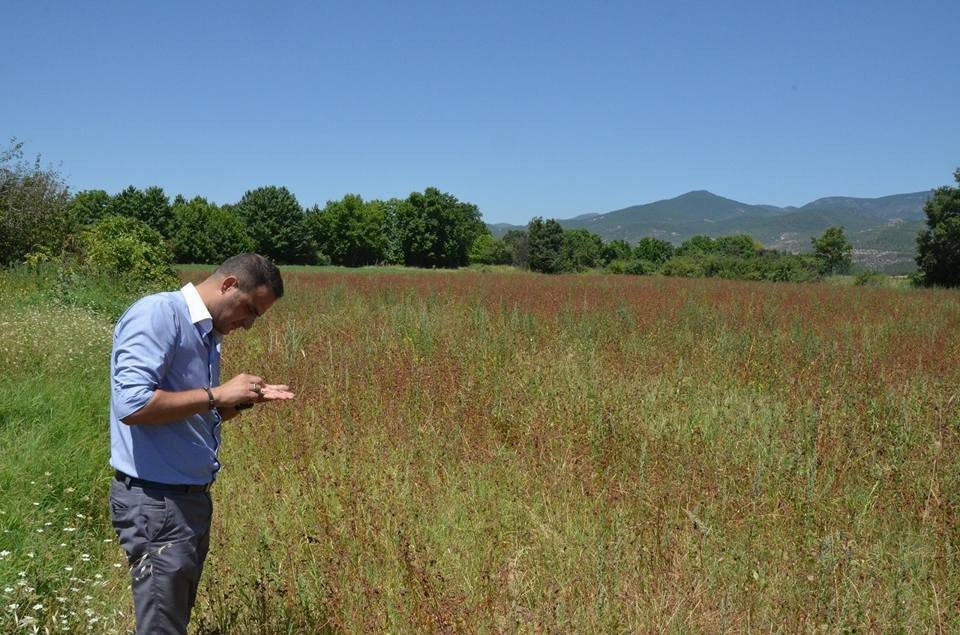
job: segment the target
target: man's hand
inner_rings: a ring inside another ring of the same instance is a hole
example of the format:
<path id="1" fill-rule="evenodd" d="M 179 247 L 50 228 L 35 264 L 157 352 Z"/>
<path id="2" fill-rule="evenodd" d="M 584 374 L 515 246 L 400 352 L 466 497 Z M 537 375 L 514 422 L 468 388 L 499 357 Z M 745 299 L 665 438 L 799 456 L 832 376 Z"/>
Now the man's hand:
<path id="1" fill-rule="evenodd" d="M 219 407 L 233 407 L 269 401 L 293 399 L 294 395 L 287 385 L 273 384 L 264 384 L 262 378 L 256 375 L 241 373 L 222 385 L 212 388 L 215 403 Z"/>
<path id="2" fill-rule="evenodd" d="M 289 400 L 294 398 L 294 394 L 289 390 L 289 386 L 278 384 L 262 384 L 261 389 L 260 396 L 258 400 L 260 402 L 278 400 Z"/>

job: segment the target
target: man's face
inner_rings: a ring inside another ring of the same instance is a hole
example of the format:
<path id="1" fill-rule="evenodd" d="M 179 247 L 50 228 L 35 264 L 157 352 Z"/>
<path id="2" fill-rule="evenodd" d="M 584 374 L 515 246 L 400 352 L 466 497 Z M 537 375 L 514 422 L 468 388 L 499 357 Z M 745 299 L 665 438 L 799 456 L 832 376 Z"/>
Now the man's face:
<path id="1" fill-rule="evenodd" d="M 242 291 L 234 278 L 233 282 L 228 278 L 221 287 L 222 303 L 219 315 L 213 316 L 214 328 L 220 333 L 225 335 L 238 328 L 249 329 L 258 317 L 262 316 L 274 303 L 275 299 L 268 287 L 260 286 L 249 292 Z"/>

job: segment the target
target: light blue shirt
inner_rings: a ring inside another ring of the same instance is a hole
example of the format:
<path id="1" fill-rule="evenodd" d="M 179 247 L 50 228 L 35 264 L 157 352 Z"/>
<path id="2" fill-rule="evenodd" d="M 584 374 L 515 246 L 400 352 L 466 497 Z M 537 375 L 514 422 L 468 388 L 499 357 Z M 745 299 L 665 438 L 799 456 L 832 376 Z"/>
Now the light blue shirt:
<path id="1" fill-rule="evenodd" d="M 221 419 L 217 410 L 205 411 L 171 423 L 127 425 L 121 420 L 146 406 L 157 388 L 174 392 L 218 385 L 220 380 L 220 344 L 222 336 L 214 331 L 211 317 L 194 286 L 188 283 L 180 291 L 160 293 L 144 297 L 129 307 L 116 324 L 111 357 L 111 389 L 110 412 L 111 440 L 111 466 L 133 477 L 169 484 L 205 484 L 211 482 L 220 468 L 217 456 L 220 440 Z"/>

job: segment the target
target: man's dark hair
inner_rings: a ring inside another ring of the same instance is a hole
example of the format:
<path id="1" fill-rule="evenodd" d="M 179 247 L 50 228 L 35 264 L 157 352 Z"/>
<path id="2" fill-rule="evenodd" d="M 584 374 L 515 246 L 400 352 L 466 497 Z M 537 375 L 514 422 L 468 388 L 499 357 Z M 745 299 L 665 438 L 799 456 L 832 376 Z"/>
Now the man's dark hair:
<path id="1" fill-rule="evenodd" d="M 265 286 L 269 288 L 274 298 L 278 299 L 282 297 L 284 290 L 283 283 L 280 272 L 276 266 L 266 258 L 256 253 L 244 253 L 229 258 L 219 266 L 215 273 L 224 276 L 235 276 L 238 280 L 238 285 L 243 292 L 250 292 L 261 286 Z"/>

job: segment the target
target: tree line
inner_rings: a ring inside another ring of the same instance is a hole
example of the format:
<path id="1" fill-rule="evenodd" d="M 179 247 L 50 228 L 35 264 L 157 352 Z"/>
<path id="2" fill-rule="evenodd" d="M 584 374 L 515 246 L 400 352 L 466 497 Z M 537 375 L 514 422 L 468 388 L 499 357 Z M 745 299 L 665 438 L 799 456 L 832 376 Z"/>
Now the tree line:
<path id="1" fill-rule="evenodd" d="M 556 219 L 533 218 L 524 230 L 511 230 L 499 239 L 492 236 L 476 206 L 432 187 L 403 198 L 364 200 L 358 193 L 305 209 L 285 186 L 267 186 L 247 191 L 237 203 L 218 205 L 202 197 L 170 199 L 160 186 L 141 189 L 131 186 L 113 195 L 101 190 L 87 190 L 72 194 L 57 169 L 23 159 L 22 144 L 15 142 L 0 154 L 0 265 L 59 258 L 64 252 L 96 252 L 104 259 L 110 249 L 121 251 L 111 256 L 119 268 L 148 247 L 134 245 L 145 241 L 164 248 L 154 257 L 182 263 L 215 264 L 230 254 L 256 250 L 280 264 L 327 264 L 354 266 L 383 264 L 453 268 L 471 264 L 508 265 L 549 274 L 601 270 L 613 273 L 804 281 L 850 270 L 852 248 L 841 227 L 833 227 L 812 240 L 813 253 L 800 255 L 766 249 L 748 236 L 694 236 L 678 246 L 656 237 L 645 237 L 633 246 L 622 240 L 607 241 L 584 229 L 565 230 Z M 925 208 L 928 228 L 918 236 L 918 283 L 950 286 L 960 284 L 960 186 L 937 188 Z M 960 169 L 954 175 L 960 185 Z"/>
<path id="2" fill-rule="evenodd" d="M 746 234 L 714 238 L 699 234 L 676 246 L 670 242 L 656 237 L 643 237 L 634 246 L 623 240 L 603 241 L 599 235 L 583 229 L 564 229 L 557 220 L 535 217 L 524 230 L 509 230 L 500 240 L 488 235 L 479 237 L 470 252 L 471 263 L 510 265 L 543 273 L 575 273 L 592 270 L 618 274 L 655 274 L 690 277 L 712 277 L 780 281 L 806 281 L 818 279 L 824 275 L 848 272 L 852 266 L 852 247 L 840 227 L 830 228 L 820 237 L 813 239 L 813 254 L 798 255 L 767 249 Z"/>

